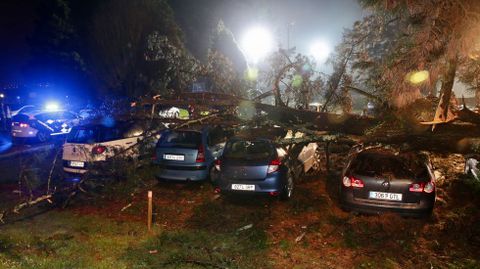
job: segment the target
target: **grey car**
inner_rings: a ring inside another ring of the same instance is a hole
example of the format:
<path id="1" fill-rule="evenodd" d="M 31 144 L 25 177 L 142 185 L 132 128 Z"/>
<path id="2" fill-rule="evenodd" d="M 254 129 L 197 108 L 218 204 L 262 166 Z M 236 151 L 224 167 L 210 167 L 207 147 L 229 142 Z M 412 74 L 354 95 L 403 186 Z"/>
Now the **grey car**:
<path id="1" fill-rule="evenodd" d="M 225 139 L 226 139 L 221 128 L 215 128 L 205 127 L 200 130 L 166 130 L 162 132 L 156 147 L 155 154 L 153 162 L 159 169 L 156 175 L 160 179 L 184 181 L 201 181 L 209 179 L 212 172 L 215 159 L 222 153 Z"/>
<path id="2" fill-rule="evenodd" d="M 341 177 L 340 198 L 342 209 L 366 213 L 371 213 L 375 214 L 387 211 L 396 212 L 408 216 L 425 216 L 430 214 L 434 207 L 436 191 L 433 169 L 428 157 L 424 153 L 411 152 L 401 153 L 381 148 L 376 148 L 361 151 L 352 155 Z"/>
<path id="3" fill-rule="evenodd" d="M 265 139 L 255 139 L 231 138 L 227 143 L 221 157 L 215 162 L 216 172 L 215 177 L 217 186 L 215 190 L 218 193 L 235 193 L 248 194 L 250 193 L 265 194 L 273 196 L 279 196 L 283 199 L 288 199 L 292 196 L 294 185 L 294 179 L 293 175 L 280 157 L 274 144 L 271 140 Z"/>

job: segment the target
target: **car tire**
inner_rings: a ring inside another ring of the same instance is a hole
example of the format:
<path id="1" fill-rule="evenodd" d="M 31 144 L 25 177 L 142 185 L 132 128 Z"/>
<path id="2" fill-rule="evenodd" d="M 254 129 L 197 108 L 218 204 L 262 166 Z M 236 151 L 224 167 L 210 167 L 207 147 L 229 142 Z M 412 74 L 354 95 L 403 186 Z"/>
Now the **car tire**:
<path id="1" fill-rule="evenodd" d="M 290 173 L 289 173 L 286 180 L 283 190 L 280 195 L 280 199 L 283 201 L 289 200 L 292 196 L 294 188 L 294 178 L 292 174 Z"/>
<path id="2" fill-rule="evenodd" d="M 41 143 L 48 141 L 49 137 L 48 133 L 47 133 L 43 131 L 39 131 L 36 136 L 37 141 Z"/>

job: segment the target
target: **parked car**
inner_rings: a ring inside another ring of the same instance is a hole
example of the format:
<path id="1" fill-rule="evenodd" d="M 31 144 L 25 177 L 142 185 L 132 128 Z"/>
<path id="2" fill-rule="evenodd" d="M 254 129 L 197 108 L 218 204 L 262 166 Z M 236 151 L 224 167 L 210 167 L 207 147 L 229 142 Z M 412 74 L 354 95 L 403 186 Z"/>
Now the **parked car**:
<path id="1" fill-rule="evenodd" d="M 206 127 L 201 130 L 165 130 L 158 141 L 156 148 L 156 154 L 153 161 L 159 168 L 157 175 L 159 179 L 186 181 L 199 181 L 209 179 L 214 167 L 213 166 L 214 160 L 222 153 L 226 138 L 222 129 L 218 127 L 216 128 Z"/>
<path id="2" fill-rule="evenodd" d="M 17 109 L 11 111 L 10 113 L 12 117 L 17 116 L 15 115 L 22 114 L 31 113 L 39 110 L 36 106 L 32 105 L 25 105 Z"/>
<path id="3" fill-rule="evenodd" d="M 216 173 L 214 176 L 217 187 L 215 192 L 258 193 L 269 194 L 272 196 L 279 196 L 283 199 L 288 199 L 292 196 L 294 185 L 294 174 L 287 166 L 284 161 L 284 151 L 278 150 L 272 141 L 267 139 L 255 139 L 231 138 L 226 144 L 223 154 L 215 163 Z"/>
<path id="4" fill-rule="evenodd" d="M 411 152 L 399 154 L 391 150 L 380 148 L 375 148 L 361 151 L 352 155 L 342 174 L 340 192 L 340 200 L 342 209 L 375 214 L 386 211 L 398 212 L 403 215 L 416 216 L 429 215 L 434 207 L 436 191 L 435 184 L 435 178 L 432 166 L 427 155 L 421 153 Z"/>
<path id="5" fill-rule="evenodd" d="M 122 154 L 127 157 L 135 158 L 139 156 L 139 148 L 136 146 L 141 139 L 142 141 L 144 132 L 141 127 L 132 122 L 117 122 L 112 126 L 106 126 L 103 124 L 92 124 L 74 127 L 68 136 L 66 142 L 63 146 L 63 165 L 65 173 L 76 174 L 83 174 L 87 172 L 89 167 L 96 164 L 107 161 L 118 154 Z"/>
<path id="6" fill-rule="evenodd" d="M 12 118 L 12 128 L 11 132 L 14 139 L 20 139 L 35 138 L 40 142 L 45 142 L 52 136 L 57 135 L 68 134 L 71 130 L 72 127 L 78 125 L 80 122 L 80 118 L 75 113 L 68 111 L 42 112 L 36 112 L 19 114 Z"/>
<path id="7" fill-rule="evenodd" d="M 190 116 L 188 110 L 176 107 L 169 107 L 171 108 L 161 110 L 158 114 L 161 118 L 174 119 L 189 119 Z"/>

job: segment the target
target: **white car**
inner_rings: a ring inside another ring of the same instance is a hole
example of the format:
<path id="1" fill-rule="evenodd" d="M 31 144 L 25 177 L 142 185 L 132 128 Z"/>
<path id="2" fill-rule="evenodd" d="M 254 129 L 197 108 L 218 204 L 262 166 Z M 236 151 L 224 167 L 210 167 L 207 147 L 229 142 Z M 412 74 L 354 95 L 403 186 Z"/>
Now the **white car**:
<path id="1" fill-rule="evenodd" d="M 139 154 L 137 145 L 143 138 L 143 130 L 138 126 L 131 122 L 118 122 L 113 126 L 106 126 L 102 124 L 94 124 L 74 127 L 69 135 L 66 142 L 63 146 L 63 163 L 64 171 L 70 174 L 83 174 L 88 171 L 88 167 L 100 162 L 104 162 L 118 154 L 124 154 L 124 156 L 136 158 Z"/>
<path id="2" fill-rule="evenodd" d="M 11 134 L 14 139 L 24 139 L 35 138 L 40 142 L 48 141 L 51 136 L 56 135 L 68 134 L 72 128 L 80 123 L 80 118 L 75 113 L 68 111 L 42 112 L 37 111 L 30 113 L 22 113 L 17 115 L 12 118 L 12 123 Z"/>
<path id="3" fill-rule="evenodd" d="M 11 110 L 10 114 L 11 114 L 12 117 L 17 116 L 15 115 L 21 114 L 32 113 L 39 110 L 36 106 L 32 105 L 27 105 L 20 107 L 21 108 L 15 110 Z"/>

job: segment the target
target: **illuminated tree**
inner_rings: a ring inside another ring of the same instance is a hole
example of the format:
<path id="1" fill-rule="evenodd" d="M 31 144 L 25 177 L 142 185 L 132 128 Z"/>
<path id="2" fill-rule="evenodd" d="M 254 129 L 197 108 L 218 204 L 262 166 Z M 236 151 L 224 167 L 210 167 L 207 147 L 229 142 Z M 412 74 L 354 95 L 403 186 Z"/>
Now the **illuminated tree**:
<path id="1" fill-rule="evenodd" d="M 390 87 L 395 96 L 400 97 L 406 93 L 419 90 L 419 86 L 414 78 L 413 84 L 404 82 L 415 71 L 427 71 L 428 76 L 424 76 L 429 92 L 435 92 L 436 83 L 441 81 L 441 89 L 443 106 L 449 103 L 454 82 L 465 63 L 465 59 L 471 58 L 479 48 L 480 24 L 480 2 L 475 0 L 419 0 L 415 1 L 399 0 L 362 0 L 361 3 L 368 8 L 372 8 L 375 14 L 386 14 L 396 21 L 398 21 L 396 38 L 384 69 L 379 74 L 380 80 L 389 81 L 398 87 Z M 401 106 L 411 101 L 403 97 L 393 101 L 396 105 Z"/>
<path id="2" fill-rule="evenodd" d="M 297 54 L 293 51 L 286 51 L 281 49 L 270 56 L 267 60 L 268 65 L 263 72 L 263 84 L 271 88 L 270 92 L 274 97 L 276 106 L 290 106 L 307 108 L 313 97 L 318 96 L 324 86 L 324 79 L 319 73 L 315 71 L 315 63 L 312 59 L 301 54 Z"/>

